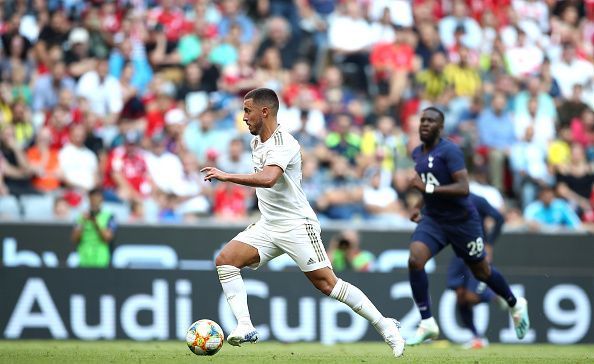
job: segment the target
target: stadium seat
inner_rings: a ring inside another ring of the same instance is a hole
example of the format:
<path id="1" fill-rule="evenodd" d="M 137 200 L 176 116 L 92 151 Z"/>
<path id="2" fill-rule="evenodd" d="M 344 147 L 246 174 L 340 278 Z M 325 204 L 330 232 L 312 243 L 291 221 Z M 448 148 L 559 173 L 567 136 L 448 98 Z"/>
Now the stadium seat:
<path id="1" fill-rule="evenodd" d="M 129 207 L 127 204 L 111 202 L 103 202 L 103 208 L 111 212 L 114 216 L 117 222 L 125 222 L 129 219 L 130 211 Z"/>
<path id="2" fill-rule="evenodd" d="M 19 219 L 21 216 L 20 207 L 17 198 L 11 195 L 5 196 L 0 196 L 0 218 L 5 219 Z"/>
<path id="3" fill-rule="evenodd" d="M 53 209 L 54 197 L 51 195 L 24 195 L 20 197 L 21 203 L 23 207 L 24 213 L 24 219 L 29 220 L 51 220 L 53 216 Z"/>

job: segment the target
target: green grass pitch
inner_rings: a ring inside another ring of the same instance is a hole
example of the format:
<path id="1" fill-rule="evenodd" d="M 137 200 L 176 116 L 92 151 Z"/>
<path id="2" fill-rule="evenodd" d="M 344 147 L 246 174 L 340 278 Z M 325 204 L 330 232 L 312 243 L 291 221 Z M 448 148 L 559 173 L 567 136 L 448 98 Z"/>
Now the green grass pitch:
<path id="1" fill-rule="evenodd" d="M 103 364 L 114 363 L 252 363 L 260 364 L 293 362 L 306 363 L 384 363 L 390 361 L 404 363 L 584 363 L 594 363 L 594 345 L 575 345 L 567 346 L 545 345 L 503 345 L 495 344 L 484 350 L 464 350 L 445 341 L 441 341 L 416 347 L 408 347 L 403 358 L 395 359 L 386 345 L 382 343 L 341 344 L 332 346 L 326 346 L 315 343 L 285 344 L 270 342 L 251 344 L 238 348 L 225 344 L 219 353 L 211 357 L 198 357 L 189 351 L 184 342 L 142 342 L 120 341 L 98 342 L 36 340 L 21 340 L 19 341 L 0 341 L 0 363 L 18 364 L 23 363 L 99 363 Z"/>

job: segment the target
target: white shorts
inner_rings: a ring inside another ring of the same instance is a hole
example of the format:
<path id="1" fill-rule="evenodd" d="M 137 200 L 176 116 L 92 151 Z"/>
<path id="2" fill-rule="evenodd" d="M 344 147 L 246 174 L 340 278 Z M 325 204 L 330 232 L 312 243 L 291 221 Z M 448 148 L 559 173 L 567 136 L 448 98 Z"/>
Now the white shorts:
<path id="1" fill-rule="evenodd" d="M 269 261 L 285 253 L 289 255 L 297 264 L 303 273 L 326 267 L 332 268 L 331 264 L 321 240 L 321 228 L 317 222 L 309 222 L 299 225 L 293 229 L 285 232 L 276 232 L 266 228 L 262 221 L 258 222 L 249 226 L 241 232 L 233 239 L 247 244 L 257 249 L 259 254 L 260 262 L 249 268 L 256 269 L 264 265 Z"/>

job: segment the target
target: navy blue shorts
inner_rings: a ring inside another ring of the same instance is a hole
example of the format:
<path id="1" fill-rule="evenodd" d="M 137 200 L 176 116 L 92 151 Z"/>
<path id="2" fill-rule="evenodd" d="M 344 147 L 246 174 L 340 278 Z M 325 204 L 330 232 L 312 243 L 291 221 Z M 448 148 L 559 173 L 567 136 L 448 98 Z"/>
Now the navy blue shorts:
<path id="1" fill-rule="evenodd" d="M 478 262 L 484 259 L 485 255 L 483 233 L 482 225 L 478 216 L 473 216 L 466 220 L 459 222 L 453 222 L 441 223 L 428 216 L 424 215 L 412 235 L 411 241 L 419 241 L 427 245 L 433 256 L 434 256 L 450 243 L 454 251 L 457 256 L 468 262 Z"/>
<path id="2" fill-rule="evenodd" d="M 495 294 L 487 287 L 485 283 L 478 281 L 465 263 L 461 258 L 454 256 L 452 258 L 447 271 L 447 287 L 454 290 L 461 287 L 476 294 L 480 297 L 481 302 L 487 302 L 491 301 Z"/>

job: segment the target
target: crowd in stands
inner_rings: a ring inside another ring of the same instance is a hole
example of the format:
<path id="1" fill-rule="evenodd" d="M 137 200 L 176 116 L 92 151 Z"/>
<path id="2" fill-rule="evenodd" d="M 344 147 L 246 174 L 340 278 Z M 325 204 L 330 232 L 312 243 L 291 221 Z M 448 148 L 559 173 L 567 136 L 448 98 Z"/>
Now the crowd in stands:
<path id="1" fill-rule="evenodd" d="M 304 190 L 321 219 L 358 221 L 385 226 L 409 228 L 408 209 L 420 196 L 407 189 L 413 166 L 409 153 L 419 142 L 417 130 L 420 110 L 432 104 L 446 113 L 444 137 L 454 140 L 464 151 L 472 180 L 471 189 L 506 214 L 509 228 L 540 230 L 585 230 L 594 222 L 594 0 L 110 0 L 13 0 L 0 3 L 0 216 L 70 219 L 73 213 L 85 209 L 87 191 L 101 187 L 107 205 L 118 211 L 119 222 L 189 222 L 213 218 L 223 221 L 249 218 L 256 210 L 254 190 L 230 184 L 204 182 L 199 170 L 210 165 L 232 173 L 251 173 L 250 135 L 242 118 L 242 98 L 249 89 L 268 86 L 281 96 L 280 124 L 294 135 L 302 145 Z"/>

